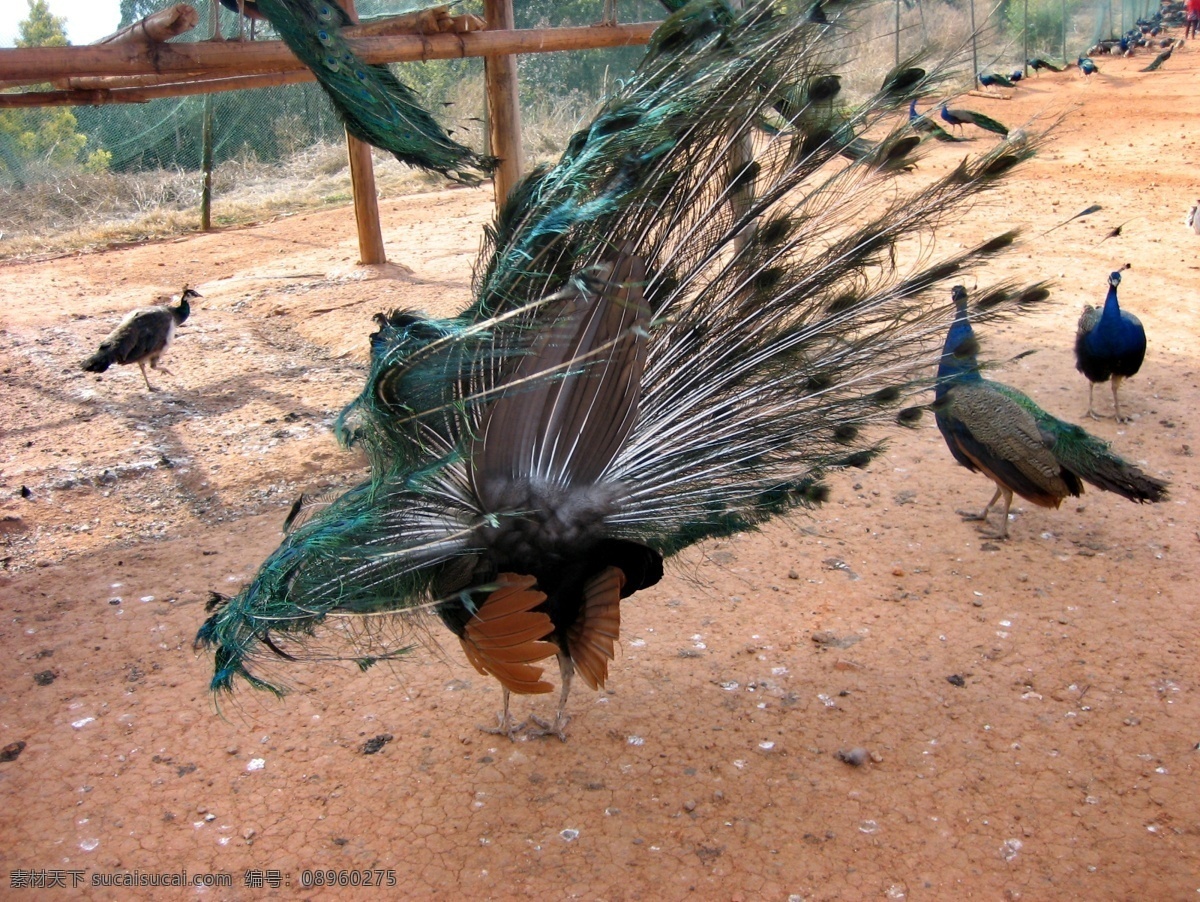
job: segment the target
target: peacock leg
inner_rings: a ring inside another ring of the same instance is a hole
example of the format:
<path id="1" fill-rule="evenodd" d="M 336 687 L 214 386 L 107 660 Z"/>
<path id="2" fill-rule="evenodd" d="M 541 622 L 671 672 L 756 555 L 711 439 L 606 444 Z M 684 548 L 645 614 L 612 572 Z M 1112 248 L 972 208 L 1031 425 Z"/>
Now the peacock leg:
<path id="1" fill-rule="evenodd" d="M 531 719 L 542 729 L 530 730 L 527 734 L 532 737 L 537 737 L 551 735 L 557 736 L 561 741 L 566 742 L 565 728 L 570 719 L 565 713 L 565 707 L 570 690 L 574 669 L 574 665 L 564 650 L 560 650 L 557 654 L 561 678 L 561 689 L 559 703 L 553 723 L 545 721 L 535 715 L 531 715 Z"/>
<path id="2" fill-rule="evenodd" d="M 498 716 L 498 723 L 496 727 L 480 727 L 481 730 L 487 733 L 507 736 L 511 741 L 515 741 L 516 735 L 526 726 L 526 722 L 514 723 L 510 713 L 510 703 L 511 691 L 505 686 L 502 690 L 503 694 L 503 709 Z"/>
<path id="3" fill-rule="evenodd" d="M 1000 528 L 997 532 L 990 534 L 990 537 L 998 539 L 1008 539 L 1008 520 L 1011 503 L 1013 496 L 1013 491 L 1006 489 L 1001 489 L 1004 496 L 1004 502 L 1002 519 Z"/>
<path id="4" fill-rule="evenodd" d="M 1115 409 L 1115 418 L 1118 423 L 1128 422 L 1128 418 L 1122 416 L 1119 399 L 1119 387 L 1122 377 L 1116 376 L 1112 376 L 1112 391 Z"/>
<path id="5" fill-rule="evenodd" d="M 988 513 L 992 507 L 1000 497 L 1003 490 L 998 484 L 997 488 L 991 499 L 981 513 L 976 514 L 972 512 L 960 510 L 957 511 L 964 520 L 969 521 L 986 521 Z"/>
<path id="6" fill-rule="evenodd" d="M 210 2 L 210 22 L 212 34 L 212 40 L 217 41 L 225 41 L 220 29 L 220 22 L 218 4 L 215 2 Z"/>
<path id="7" fill-rule="evenodd" d="M 146 373 L 145 362 L 140 360 L 138 363 L 139 367 L 148 390 L 152 392 L 157 390 L 150 384 Z"/>
<path id="8" fill-rule="evenodd" d="M 238 39 L 241 43 L 245 41 L 245 23 L 246 19 L 245 14 L 244 0 L 238 0 L 238 10 L 239 14 L 238 31 Z"/>
<path id="9" fill-rule="evenodd" d="M 1093 419 L 1103 419 L 1104 417 L 1094 411 L 1093 399 L 1095 383 L 1089 381 L 1089 406 L 1086 415 Z"/>

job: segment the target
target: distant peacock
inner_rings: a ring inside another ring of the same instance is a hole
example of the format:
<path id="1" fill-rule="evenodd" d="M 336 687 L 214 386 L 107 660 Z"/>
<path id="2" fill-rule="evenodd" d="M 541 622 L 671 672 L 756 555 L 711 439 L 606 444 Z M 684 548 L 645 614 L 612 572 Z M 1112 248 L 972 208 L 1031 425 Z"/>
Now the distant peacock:
<path id="1" fill-rule="evenodd" d="M 702 540 L 752 529 L 770 518 L 826 498 L 825 473 L 868 464 L 882 446 L 871 425 L 915 422 L 920 413 L 899 405 L 927 386 L 951 312 L 937 294 L 946 281 L 1011 246 L 1012 232 L 935 262 L 927 252 L 935 228 L 1034 152 L 1035 139 L 1017 135 L 924 185 L 901 185 L 905 161 L 917 145 L 899 113 L 937 77 L 911 65 L 856 105 L 830 103 L 839 51 L 826 25 L 758 3 L 736 15 L 721 0 L 694 0 L 657 29 L 643 61 L 587 126 L 573 135 L 557 165 L 535 169 L 516 187 L 486 233 L 470 304 L 454 318 L 433 319 L 402 309 L 377 317 L 366 387 L 336 423 L 341 442 L 366 449 L 371 477 L 294 528 L 238 596 L 216 602 L 196 641 L 215 650 L 214 690 L 230 690 L 237 679 L 278 691 L 279 680 L 263 672 L 272 660 L 353 659 L 363 667 L 407 654 L 438 621 L 459 639 L 468 661 L 503 685 L 504 705 L 497 731 L 515 734 L 508 695 L 552 691 L 540 661 L 557 656 L 562 680 L 557 715 L 540 730 L 562 737 L 572 676 L 601 687 L 618 641 L 622 600 L 657 583 L 665 560 Z M 1003 313 L 1035 295 L 999 290 L 988 314 Z M 750 144 L 753 160 L 731 152 Z"/>
<path id="2" fill-rule="evenodd" d="M 397 78 L 386 65 L 367 65 L 351 51 L 340 30 L 354 22 L 336 0 L 256 0 L 254 7 L 261 17 L 267 18 L 294 54 L 312 71 L 354 137 L 393 154 L 401 162 L 472 185 L 489 174 L 495 162 L 454 141 L 421 104 L 415 92 Z"/>
<path id="3" fill-rule="evenodd" d="M 1116 420 L 1125 423 L 1119 400 L 1119 389 L 1122 381 L 1137 374 L 1145 358 L 1147 343 L 1144 327 L 1136 316 L 1120 308 L 1118 300 L 1118 287 L 1122 278 L 1120 273 L 1131 266 L 1127 264 L 1109 275 L 1107 296 L 1104 305 L 1098 309 L 1089 304 L 1085 305 L 1078 323 L 1075 346 L 1076 368 L 1089 380 L 1089 397 L 1088 416 L 1098 419 L 1093 402 L 1095 384 L 1111 380 Z"/>
<path id="4" fill-rule="evenodd" d="M 966 289 L 956 285 L 952 292 L 958 314 L 947 335 L 939 370 L 934 408 L 937 424 L 955 460 L 973 472 L 981 472 L 995 483 L 997 491 L 980 514 L 963 514 L 966 519 L 984 521 L 997 500 L 1004 498 L 1001 524 L 994 537 L 1007 539 L 1009 510 L 1014 493 L 1039 506 L 1057 508 L 1066 497 L 1082 495 L 1085 482 L 1140 503 L 1161 501 L 1167 497 L 1167 483 L 1147 475 L 1112 452 L 1106 444 L 1079 427 L 1051 416 L 1020 391 L 981 377 L 976 356 L 977 344 L 968 314 Z M 986 309 L 996 298 L 989 292 L 980 301 L 976 309 Z"/>

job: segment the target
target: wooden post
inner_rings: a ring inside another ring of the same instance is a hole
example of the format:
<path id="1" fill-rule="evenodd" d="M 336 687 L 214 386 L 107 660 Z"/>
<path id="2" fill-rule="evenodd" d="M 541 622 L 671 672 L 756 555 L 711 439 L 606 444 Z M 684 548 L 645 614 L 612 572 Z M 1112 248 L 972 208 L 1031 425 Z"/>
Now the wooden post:
<path id="1" fill-rule="evenodd" d="M 387 263 L 386 253 L 382 237 L 378 203 L 370 145 L 360 141 L 347 132 L 347 144 L 356 224 L 357 228 L 361 264 L 372 265 Z M 358 22 L 353 0 L 343 0 L 343 5 L 352 21 Z"/>
<path id="2" fill-rule="evenodd" d="M 520 178 L 524 167 L 516 60 L 513 55 L 485 56 L 485 80 L 489 111 L 488 121 L 491 151 L 500 161 L 493 175 L 495 200 L 498 207 L 504 202 Z M 484 0 L 486 27 L 488 31 L 513 30 L 515 21 L 511 0 Z"/>
<path id="3" fill-rule="evenodd" d="M 204 108 L 202 128 L 202 157 L 201 161 L 202 179 L 202 192 L 200 210 L 200 227 L 202 231 L 209 231 L 211 226 L 212 179 L 213 161 L 213 113 L 214 99 L 212 94 L 206 94 L 204 101 Z"/>

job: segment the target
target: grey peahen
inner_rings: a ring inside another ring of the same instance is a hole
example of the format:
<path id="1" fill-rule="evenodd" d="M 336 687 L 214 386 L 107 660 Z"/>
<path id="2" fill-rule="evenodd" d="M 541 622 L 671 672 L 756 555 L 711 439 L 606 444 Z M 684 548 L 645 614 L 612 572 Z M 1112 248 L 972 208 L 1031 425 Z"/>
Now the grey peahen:
<path id="1" fill-rule="evenodd" d="M 1085 482 L 1137 502 L 1157 502 L 1167 498 L 1167 483 L 1147 475 L 1112 452 L 1106 444 L 1079 427 L 1051 416 L 1019 390 L 982 378 L 976 356 L 977 344 L 968 314 L 966 289 L 956 285 L 952 293 L 958 314 L 947 335 L 939 368 L 934 409 L 937 424 L 955 460 L 973 472 L 982 472 L 996 484 L 996 492 L 980 514 L 964 513 L 965 519 L 985 521 L 993 505 L 1003 496 L 1003 517 L 995 538 L 1007 538 L 1009 510 L 1014 493 L 1039 506 L 1057 508 L 1066 497 L 1081 495 Z M 985 308 L 994 301 L 989 293 L 976 306 Z"/>
<path id="2" fill-rule="evenodd" d="M 289 48 L 314 74 L 345 123 L 348 132 L 356 138 L 393 154 L 401 162 L 472 185 L 490 173 L 496 162 L 453 140 L 422 105 L 414 91 L 398 79 L 386 65 L 368 65 L 352 52 L 340 29 L 354 23 L 336 0 L 255 0 L 255 10 L 269 21 Z"/>
<path id="3" fill-rule="evenodd" d="M 129 313 L 101 343 L 97 351 L 82 363 L 82 370 L 102 374 L 114 363 L 121 365 L 137 363 L 149 391 L 155 391 L 148 381 L 145 363 L 170 375 L 170 371 L 158 366 L 159 360 L 171 342 L 177 327 L 190 316 L 190 299 L 202 297 L 198 292 L 185 286 L 176 305 L 156 305 L 139 308 Z"/>
<path id="4" fill-rule="evenodd" d="M 1128 419 L 1122 416 L 1119 398 L 1119 388 L 1122 381 L 1137 374 L 1144 360 L 1147 344 L 1144 327 L 1136 316 L 1119 308 L 1117 289 L 1121 281 L 1121 272 L 1131 266 L 1127 264 L 1109 275 L 1108 290 L 1104 305 L 1098 309 L 1086 303 L 1078 323 L 1075 345 L 1076 368 L 1089 380 L 1089 397 L 1088 416 L 1097 419 L 1101 417 L 1094 411 L 1093 398 L 1095 384 L 1111 380 L 1116 420 L 1123 423 Z"/>
<path id="5" fill-rule="evenodd" d="M 433 319 L 405 309 L 377 316 L 366 387 L 336 423 L 340 441 L 366 449 L 372 475 L 293 530 L 238 596 L 217 600 L 196 641 L 215 650 L 214 691 L 231 690 L 236 680 L 279 692 L 280 681 L 262 670 L 272 660 L 351 659 L 363 667 L 404 656 L 440 621 L 459 639 L 469 661 L 505 689 L 499 732 L 514 734 L 508 694 L 551 691 L 539 661 L 557 655 L 563 681 L 557 714 L 544 729 L 562 737 L 572 673 L 600 687 L 619 638 L 621 600 L 658 582 L 664 560 L 707 538 L 727 536 L 826 497 L 824 473 L 867 464 L 882 448 L 868 427 L 889 422 L 913 423 L 920 412 L 897 407 L 929 383 L 949 312 L 934 294 L 947 280 L 1011 246 L 1013 232 L 934 262 L 927 252 L 936 227 L 1034 152 L 1035 137 L 1007 141 L 922 185 L 901 185 L 902 160 L 917 144 L 894 117 L 933 77 L 913 67 L 855 105 L 827 103 L 838 47 L 808 16 L 757 5 L 735 16 L 723 2 L 697 0 L 664 21 L 639 67 L 568 144 L 556 166 L 537 168 L 519 183 L 489 229 L 475 276 L 473 302 L 454 318 Z M 989 310 L 1000 314 L 1028 297 L 1013 290 Z M 730 154 L 750 142 L 754 159 Z"/>

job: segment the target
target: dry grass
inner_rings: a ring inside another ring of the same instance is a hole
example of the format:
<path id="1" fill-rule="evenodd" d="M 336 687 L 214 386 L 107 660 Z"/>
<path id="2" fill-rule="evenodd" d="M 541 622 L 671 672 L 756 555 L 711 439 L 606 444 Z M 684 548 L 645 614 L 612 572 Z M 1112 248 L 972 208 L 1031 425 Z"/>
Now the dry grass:
<path id="1" fill-rule="evenodd" d="M 22 188 L 0 183 L 0 209 L 5 210 L 0 242 L 0 260 L 20 259 L 161 238 L 198 230 L 201 190 L 200 173 L 165 170 L 126 174 L 59 171 L 33 174 Z M 285 163 L 238 160 L 222 163 L 213 172 L 213 224 L 221 226 L 245 224 L 285 213 L 346 203 L 352 197 L 344 145 L 321 144 L 302 149 Z M 376 152 L 376 181 L 382 197 L 416 192 L 440 183 L 440 179 L 403 167 L 388 155 Z"/>

